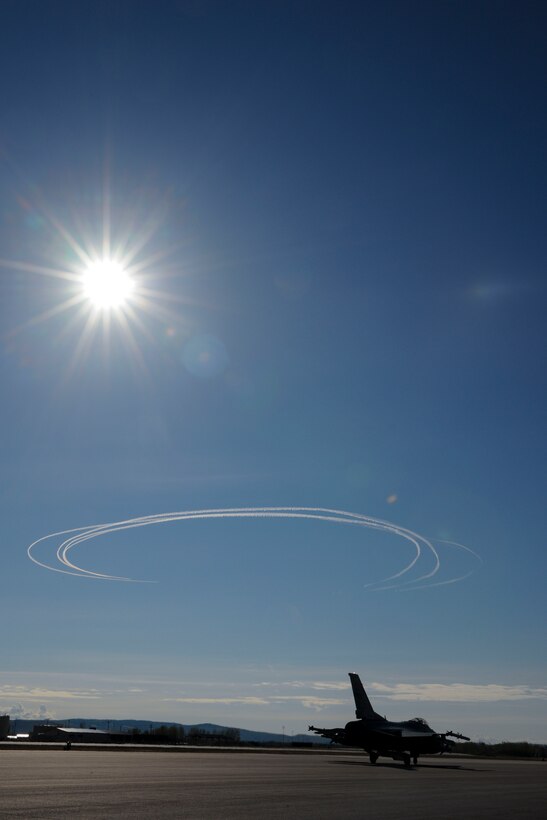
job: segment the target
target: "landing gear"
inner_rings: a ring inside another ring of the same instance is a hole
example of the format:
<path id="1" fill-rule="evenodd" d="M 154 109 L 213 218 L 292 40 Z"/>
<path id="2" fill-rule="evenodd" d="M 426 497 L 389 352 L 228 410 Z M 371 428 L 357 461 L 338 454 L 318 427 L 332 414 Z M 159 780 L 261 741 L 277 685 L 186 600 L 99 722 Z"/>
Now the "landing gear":
<path id="1" fill-rule="evenodd" d="M 377 752 L 370 752 L 369 755 L 369 759 L 371 764 L 373 765 L 377 762 L 379 755 Z"/>
<path id="2" fill-rule="evenodd" d="M 418 765 L 418 756 L 416 755 L 414 756 L 413 757 L 413 765 L 416 766 Z"/>
<path id="3" fill-rule="evenodd" d="M 403 756 L 403 760 L 405 768 L 411 768 L 411 758 L 410 754 L 404 752 Z"/>

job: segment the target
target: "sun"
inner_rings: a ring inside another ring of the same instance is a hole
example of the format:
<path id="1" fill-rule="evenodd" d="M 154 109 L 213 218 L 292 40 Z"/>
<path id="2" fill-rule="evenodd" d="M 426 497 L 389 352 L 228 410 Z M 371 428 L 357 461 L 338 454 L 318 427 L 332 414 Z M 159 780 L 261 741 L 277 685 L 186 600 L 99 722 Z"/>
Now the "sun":
<path id="1" fill-rule="evenodd" d="M 43 323 L 54 321 L 58 332 L 54 336 L 54 344 L 65 338 L 71 339 L 66 375 L 71 376 L 89 355 L 99 354 L 109 366 L 114 350 L 124 349 L 139 376 L 149 376 L 145 352 L 153 344 L 163 345 L 171 327 L 182 327 L 185 321 L 180 308 L 187 301 L 171 289 L 166 292 L 158 283 L 179 273 L 179 267 L 165 261 L 180 247 L 159 242 L 167 233 L 164 227 L 168 212 L 168 202 L 162 199 L 140 200 L 125 205 L 121 194 L 116 211 L 112 214 L 109 175 L 105 170 L 103 196 L 89 197 L 93 204 L 70 212 L 65 223 L 46 201 L 22 200 L 21 208 L 40 214 L 42 235 L 33 245 L 34 253 L 42 252 L 51 265 L 40 264 L 40 260 L 0 259 L 0 275 L 5 267 L 17 276 L 20 272 L 50 280 L 53 288 L 36 288 L 35 299 L 39 311 L 8 331 L 10 338 L 21 338 L 21 342 L 13 342 L 14 350 L 23 349 L 25 335 Z"/>
<path id="2" fill-rule="evenodd" d="M 107 310 L 122 307 L 130 297 L 134 289 L 134 281 L 129 274 L 119 262 L 111 259 L 102 259 L 91 262 L 82 276 L 82 283 L 84 295 L 96 309 Z"/>

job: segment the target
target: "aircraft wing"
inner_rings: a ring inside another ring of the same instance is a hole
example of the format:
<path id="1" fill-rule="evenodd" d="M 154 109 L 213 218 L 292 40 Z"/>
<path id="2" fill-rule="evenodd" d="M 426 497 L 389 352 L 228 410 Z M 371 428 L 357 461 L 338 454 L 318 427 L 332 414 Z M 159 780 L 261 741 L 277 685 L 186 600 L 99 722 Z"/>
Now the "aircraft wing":
<path id="1" fill-rule="evenodd" d="M 435 732 L 428 733 L 420 732 L 405 729 L 381 730 L 376 728 L 373 730 L 375 735 L 381 735 L 387 738 L 391 737 L 404 738 L 427 738 L 436 736 Z"/>
<path id="2" fill-rule="evenodd" d="M 427 733 L 421 732 L 416 732 L 409 730 L 402 730 L 400 736 L 406 738 L 426 738 L 434 737 L 438 734 L 434 732 Z"/>

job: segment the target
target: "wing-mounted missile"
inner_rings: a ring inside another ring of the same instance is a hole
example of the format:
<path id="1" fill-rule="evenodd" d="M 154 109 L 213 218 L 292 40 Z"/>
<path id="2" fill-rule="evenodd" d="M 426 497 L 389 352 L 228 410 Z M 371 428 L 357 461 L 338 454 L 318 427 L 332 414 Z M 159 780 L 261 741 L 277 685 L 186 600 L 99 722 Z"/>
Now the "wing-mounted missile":
<path id="1" fill-rule="evenodd" d="M 448 738 L 452 738 L 469 741 L 471 739 L 459 733 L 451 731 L 448 731 L 443 734 L 438 735 L 442 742 L 442 749 L 441 754 L 444 752 L 451 752 L 455 749 L 456 745 L 455 741 Z"/>
<path id="2" fill-rule="evenodd" d="M 445 734 L 445 737 L 451 737 L 462 740 L 469 741 L 470 741 L 470 738 L 459 733 L 451 731 L 447 731 Z"/>
<path id="3" fill-rule="evenodd" d="M 310 725 L 307 730 L 311 731 L 327 739 L 331 739 L 331 742 L 338 743 L 344 746 L 345 740 L 345 730 L 342 728 L 338 728 L 328 729 L 318 728 Z"/>

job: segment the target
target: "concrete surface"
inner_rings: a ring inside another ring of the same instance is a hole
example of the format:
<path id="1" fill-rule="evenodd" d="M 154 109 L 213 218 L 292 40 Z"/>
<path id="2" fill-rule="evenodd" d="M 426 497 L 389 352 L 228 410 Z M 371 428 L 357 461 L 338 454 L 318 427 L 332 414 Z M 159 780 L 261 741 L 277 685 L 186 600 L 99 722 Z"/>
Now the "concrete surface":
<path id="1" fill-rule="evenodd" d="M 371 767 L 366 758 L 340 752 L 329 754 L 247 754 L 194 752 L 163 754 L 155 751 L 135 753 L 57 748 L 53 750 L 0 749 L 0 816 L 3 820 L 49 818 L 113 818 L 139 820 L 178 818 L 237 818 L 243 820 L 254 818 L 289 818 L 325 820 L 340 818 L 385 818 L 389 820 L 482 818 L 543 820 L 547 815 L 547 762 L 430 758 L 414 769 L 406 770 L 401 764 L 385 761 Z"/>

